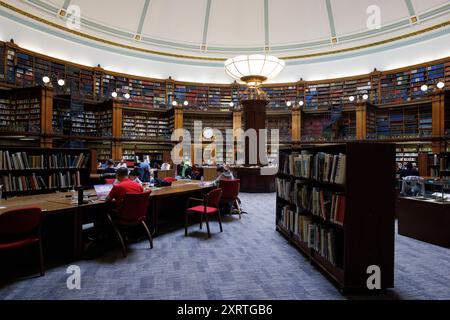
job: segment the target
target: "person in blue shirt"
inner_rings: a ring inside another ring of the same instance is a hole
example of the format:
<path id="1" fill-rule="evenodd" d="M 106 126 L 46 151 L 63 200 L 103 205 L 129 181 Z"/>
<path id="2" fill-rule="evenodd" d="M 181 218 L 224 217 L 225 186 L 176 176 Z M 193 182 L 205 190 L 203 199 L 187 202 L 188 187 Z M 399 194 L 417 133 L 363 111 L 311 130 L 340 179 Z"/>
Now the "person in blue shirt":
<path id="1" fill-rule="evenodd" d="M 143 182 L 150 182 L 150 171 L 151 169 L 149 164 L 147 160 L 141 161 L 138 165 L 137 169 L 139 173 L 139 180 Z"/>

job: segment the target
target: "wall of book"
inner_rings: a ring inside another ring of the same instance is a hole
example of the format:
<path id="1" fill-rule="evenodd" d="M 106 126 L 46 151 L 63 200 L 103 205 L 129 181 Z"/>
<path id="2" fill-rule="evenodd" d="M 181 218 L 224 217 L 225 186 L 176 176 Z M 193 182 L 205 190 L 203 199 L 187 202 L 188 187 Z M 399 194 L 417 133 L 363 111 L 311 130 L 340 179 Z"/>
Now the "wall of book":
<path id="1" fill-rule="evenodd" d="M 358 97 L 361 97 L 365 94 L 370 94 L 372 87 L 371 81 L 369 76 L 360 78 L 344 80 L 326 83 L 322 82 L 316 83 L 308 83 L 305 87 L 305 103 L 302 110 L 328 110 L 334 108 L 341 108 L 345 105 L 350 105 L 354 103 L 349 100 L 350 96 L 355 96 L 355 102 Z"/>
<path id="2" fill-rule="evenodd" d="M 50 76 L 55 94 L 69 94 L 76 95 L 88 100 L 99 100 L 110 99 L 112 91 L 118 92 L 118 99 L 128 103 L 130 107 L 171 108 L 173 99 L 181 103 L 188 101 L 187 109 L 204 110 L 211 108 L 229 109 L 232 101 L 236 106 L 239 102 L 238 94 L 246 88 L 237 84 L 223 85 L 213 85 L 178 82 L 180 81 L 141 78 L 109 72 L 98 67 L 93 68 L 81 66 L 44 56 L 22 49 L 14 44 L 2 42 L 0 54 L 4 63 L 0 63 L 0 80 L 18 87 L 28 87 L 42 84 L 43 75 Z M 363 94 L 368 94 L 373 104 L 402 103 L 426 97 L 426 93 L 420 90 L 422 83 L 434 88 L 438 81 L 444 81 L 449 87 L 450 75 L 450 61 L 438 61 L 415 67 L 382 72 L 376 71 L 366 75 L 325 81 L 301 82 L 287 84 L 262 86 L 271 100 L 267 108 L 278 108 L 289 109 L 285 102 L 304 101 L 303 110 L 326 110 L 341 105 L 351 105 L 349 97 L 361 98 Z M 57 79 L 65 79 L 66 83 L 63 87 L 57 85 Z M 130 93 L 130 99 L 123 98 L 126 93 Z"/>
<path id="3" fill-rule="evenodd" d="M 446 94 L 445 98 L 444 113 L 444 134 L 446 137 L 450 137 L 450 94 Z"/>
<path id="4" fill-rule="evenodd" d="M 266 127 L 268 131 L 268 139 L 270 139 L 270 129 L 279 129 L 279 138 L 281 142 L 290 142 L 292 138 L 292 117 L 290 113 L 283 115 L 267 115 L 266 120 Z"/>
<path id="5" fill-rule="evenodd" d="M 34 87 L 26 89 L 0 90 L 0 131 L 30 133 L 40 133 L 41 129 L 40 127 L 41 109 L 41 87 Z"/>
<path id="6" fill-rule="evenodd" d="M 63 149 L 23 148 L 9 148 L 0 150 L 0 183 L 7 195 L 30 194 L 53 191 L 54 190 L 66 190 L 74 187 L 87 185 L 89 177 L 90 158 L 90 154 L 89 150 Z"/>
<path id="7" fill-rule="evenodd" d="M 376 131 L 378 139 L 390 139 L 409 138 L 428 137 L 432 135 L 432 115 L 431 104 L 422 104 L 405 107 L 381 108 L 377 108 L 376 113 Z"/>
<path id="8" fill-rule="evenodd" d="M 264 86 L 263 89 L 266 93 L 269 99 L 268 109 L 289 109 L 292 107 L 287 105 L 288 100 L 292 105 L 299 100 L 298 99 L 297 86 L 294 84 L 290 85 L 282 86 Z"/>
<path id="9" fill-rule="evenodd" d="M 122 118 L 122 133 L 124 139 L 139 140 L 161 139 L 165 140 L 169 140 L 174 127 L 170 127 L 170 119 L 168 115 L 169 114 L 158 112 L 140 111 L 128 109 L 123 109 Z"/>
<path id="10" fill-rule="evenodd" d="M 87 136 L 112 137 L 112 102 L 110 101 L 95 104 L 73 100 L 70 95 L 65 95 L 63 96 L 56 96 L 53 100 L 53 129 L 55 133 L 70 136 Z"/>
<path id="11" fill-rule="evenodd" d="M 202 128 L 211 128 L 220 130 L 225 138 L 226 129 L 233 129 L 233 120 L 231 112 L 224 112 L 222 113 L 217 113 L 209 115 L 200 113 L 194 114 L 185 113 L 183 121 L 184 127 L 187 130 L 193 135 L 194 133 L 194 122 L 201 122 Z"/>
<path id="12" fill-rule="evenodd" d="M 165 159 L 165 154 L 169 153 L 171 149 L 170 145 L 161 144 L 143 143 L 123 143 L 123 158 L 128 161 L 137 161 L 135 160 L 143 161 L 144 159 L 148 159 L 153 168 L 156 164 L 160 166 Z"/>
<path id="13" fill-rule="evenodd" d="M 356 139 L 356 111 L 333 110 L 329 112 L 313 113 L 304 113 L 302 116 L 302 123 L 301 140 L 307 142 L 312 142 L 344 140 L 352 140 Z"/>
<path id="14" fill-rule="evenodd" d="M 410 143 L 408 144 L 396 144 L 396 158 L 397 166 L 401 165 L 405 165 L 406 163 L 411 162 L 413 166 L 418 167 L 419 163 L 418 158 L 420 153 L 432 154 L 432 148 L 430 143 L 422 143 L 420 144 L 416 143 L 414 144 Z"/>
<path id="15" fill-rule="evenodd" d="M 389 73 L 382 76 L 380 81 L 381 91 L 380 95 L 381 99 L 380 104 L 393 103 L 400 103 L 414 99 L 420 99 L 426 97 L 426 92 L 421 90 L 421 86 L 425 84 L 430 85 L 435 85 L 436 83 L 445 79 L 445 63 L 439 63 L 410 70 L 406 70 L 398 73 Z"/>

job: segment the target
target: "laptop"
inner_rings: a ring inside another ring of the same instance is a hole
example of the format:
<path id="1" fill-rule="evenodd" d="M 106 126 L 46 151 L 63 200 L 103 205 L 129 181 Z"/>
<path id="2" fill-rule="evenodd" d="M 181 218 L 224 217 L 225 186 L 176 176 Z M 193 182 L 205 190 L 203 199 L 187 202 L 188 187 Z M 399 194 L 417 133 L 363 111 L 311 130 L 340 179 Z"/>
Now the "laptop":
<path id="1" fill-rule="evenodd" d="M 94 187 L 98 200 L 105 200 L 111 190 L 113 186 L 112 184 L 106 184 L 102 185 L 94 185 Z"/>

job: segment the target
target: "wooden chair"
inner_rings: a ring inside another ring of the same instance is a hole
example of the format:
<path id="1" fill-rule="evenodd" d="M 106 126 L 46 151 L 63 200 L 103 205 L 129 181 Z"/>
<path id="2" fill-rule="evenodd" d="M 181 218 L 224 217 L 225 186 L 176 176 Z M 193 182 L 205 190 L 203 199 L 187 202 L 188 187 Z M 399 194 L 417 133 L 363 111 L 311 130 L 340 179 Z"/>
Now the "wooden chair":
<path id="1" fill-rule="evenodd" d="M 221 188 L 223 192 L 221 198 L 221 202 L 226 202 L 231 203 L 231 209 L 232 210 L 232 206 L 236 206 L 239 215 L 239 219 L 241 219 L 241 215 L 242 211 L 240 207 L 238 198 L 240 189 L 240 179 L 231 179 L 229 180 L 223 179 L 219 181 L 219 188 Z"/>
<path id="2" fill-rule="evenodd" d="M 24 208 L 7 211 L 0 215 L 0 250 L 16 249 L 30 245 L 37 244 L 39 252 L 39 262 L 40 273 L 41 277 L 45 274 L 42 243 L 42 235 L 41 233 L 43 216 L 41 208 L 35 207 L 30 207 L 28 208 Z"/>
<path id="3" fill-rule="evenodd" d="M 141 193 L 126 193 L 121 205 L 117 207 L 117 212 L 113 219 L 108 212 L 107 217 L 111 224 L 122 247 L 122 253 L 125 258 L 127 255 L 127 249 L 123 238 L 119 230 L 119 227 L 131 227 L 139 225 L 143 226 L 149 241 L 151 250 L 153 247 L 153 240 L 151 234 L 145 221 L 146 219 L 149 205 L 151 190 Z"/>
<path id="4" fill-rule="evenodd" d="M 218 188 L 209 192 L 203 199 L 193 198 L 189 198 L 187 204 L 186 208 L 185 221 L 185 237 L 188 233 L 188 218 L 189 214 L 200 214 L 200 229 L 202 229 L 203 218 L 205 218 L 207 228 L 208 238 L 212 237 L 211 236 L 210 231 L 209 220 L 209 216 L 216 214 L 218 218 L 220 228 L 220 232 L 223 232 L 219 205 L 222 193 L 222 189 Z M 195 202 L 193 201 L 203 203 L 200 205 L 190 207 L 191 202 Z"/>

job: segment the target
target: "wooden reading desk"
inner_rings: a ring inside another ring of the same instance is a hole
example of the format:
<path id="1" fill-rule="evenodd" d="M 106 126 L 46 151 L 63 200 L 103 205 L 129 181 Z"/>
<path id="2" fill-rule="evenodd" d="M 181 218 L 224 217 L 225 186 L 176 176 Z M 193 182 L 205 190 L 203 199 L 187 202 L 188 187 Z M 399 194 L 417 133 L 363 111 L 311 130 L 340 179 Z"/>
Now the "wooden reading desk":
<path id="1" fill-rule="evenodd" d="M 82 256 L 82 251 L 83 247 L 82 238 L 82 231 L 85 212 L 90 209 L 95 209 L 95 214 L 104 214 L 110 204 L 96 199 L 94 189 L 84 191 L 85 196 L 90 195 L 88 203 L 81 205 L 72 202 L 71 196 L 71 192 L 62 192 L 38 195 L 11 198 L 0 202 L 0 215 L 9 210 L 26 207 L 35 206 L 39 207 L 44 211 L 44 216 L 56 214 L 71 214 L 73 225 L 73 260 L 79 260 Z M 160 210 L 161 199 L 172 199 L 176 202 L 183 195 L 197 194 L 209 191 L 214 188 L 209 182 L 202 185 L 197 181 L 193 182 L 189 181 L 175 181 L 170 187 L 153 188 L 150 197 L 150 202 L 148 218 L 153 228 L 153 234 L 157 234 L 158 228 L 158 217 Z"/>

